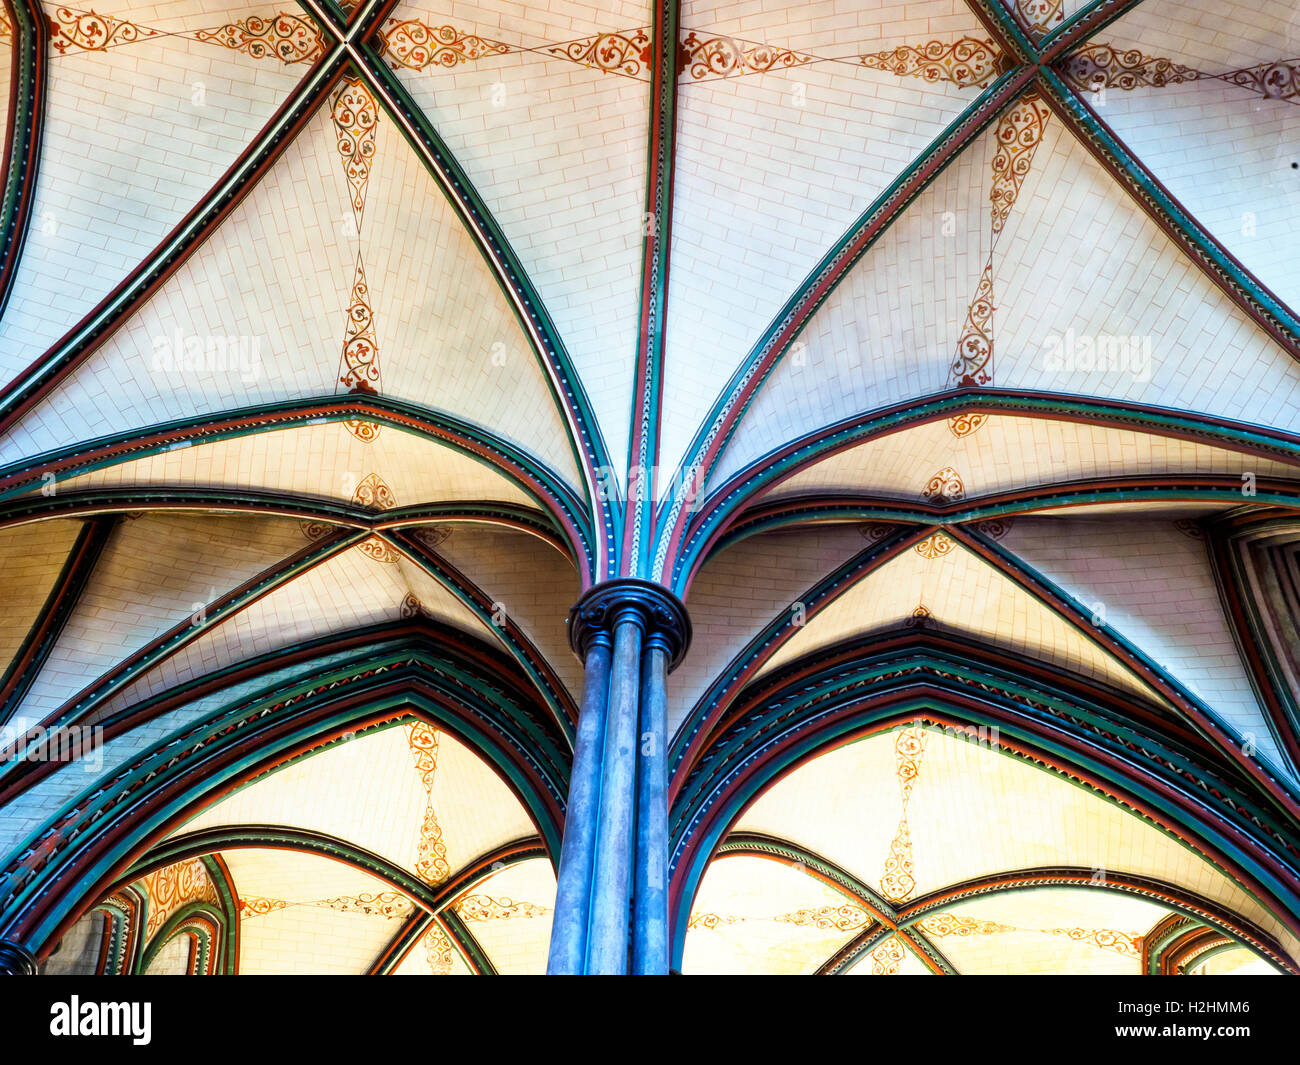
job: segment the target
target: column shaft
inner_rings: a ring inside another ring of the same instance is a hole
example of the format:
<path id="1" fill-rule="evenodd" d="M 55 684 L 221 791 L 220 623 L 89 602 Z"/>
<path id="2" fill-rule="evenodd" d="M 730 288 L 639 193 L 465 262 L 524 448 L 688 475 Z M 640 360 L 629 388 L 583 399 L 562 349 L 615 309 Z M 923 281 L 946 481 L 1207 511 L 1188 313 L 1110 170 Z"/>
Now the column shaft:
<path id="1" fill-rule="evenodd" d="M 610 580 L 588 589 L 569 613 L 569 643 L 587 670 L 568 801 L 548 970 L 552 973 L 622 974 L 667 972 L 669 955 L 667 891 L 668 847 L 666 673 L 678 663 L 690 643 L 690 621 L 683 603 L 661 585 L 630 577 Z"/>
<path id="2" fill-rule="evenodd" d="M 615 625 L 614 649 L 604 750 L 604 774 L 596 839 L 596 850 L 587 951 L 587 971 L 594 974 L 625 974 L 628 970 L 632 856 L 635 819 L 635 782 L 642 626 L 641 618 L 631 611 L 621 614 Z"/>
<path id="3" fill-rule="evenodd" d="M 667 975 L 669 967 L 668 892 L 667 710 L 666 679 L 668 652 L 662 641 L 652 635 L 643 654 L 642 671 L 637 796 L 636 851 L 634 874 L 632 972 L 643 975 Z"/>
<path id="4" fill-rule="evenodd" d="M 593 640 L 585 659 L 582 705 L 580 709 L 557 884 L 557 893 L 548 962 L 548 974 L 579 974 L 584 972 L 595 852 L 596 827 L 599 814 L 605 723 L 609 693 L 611 646 L 607 637 Z"/>

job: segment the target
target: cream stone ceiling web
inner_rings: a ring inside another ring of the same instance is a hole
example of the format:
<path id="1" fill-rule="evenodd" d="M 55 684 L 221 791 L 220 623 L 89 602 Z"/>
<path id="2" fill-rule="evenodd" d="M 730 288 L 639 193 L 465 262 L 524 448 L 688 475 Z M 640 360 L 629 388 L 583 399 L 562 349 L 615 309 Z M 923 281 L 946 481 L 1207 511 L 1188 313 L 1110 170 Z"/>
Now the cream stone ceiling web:
<path id="1" fill-rule="evenodd" d="M 1289 0 L 775 0 L 209 3 L 111 0 L 91 8 L 8 0 L 0 8 L 0 114 L 7 115 L 0 216 L 0 747 L 29 755 L 59 729 L 102 728 L 93 766 L 17 757 L 0 762 L 0 936 L 22 939 L 51 971 L 521 973 L 545 970 L 585 669 L 570 647 L 568 610 L 591 587 L 619 577 L 656 582 L 686 603 L 694 636 L 666 688 L 676 966 L 689 973 L 1291 972 L 1300 946 L 1300 696 L 1288 640 L 1300 490 L 1300 281 L 1290 251 L 1300 220 L 1300 22 Z M 119 781 L 171 787 L 178 789 L 138 831 L 110 837 L 102 865 L 61 873 L 70 824 L 105 833 Z M 261 745 L 179 783 L 205 745 L 265 728 Z M 1005 725 L 1002 747 L 951 734 L 976 705 Z"/>
<path id="2" fill-rule="evenodd" d="M 860 975 L 899 975 L 941 972 L 1137 974 L 1142 971 L 1144 937 L 1173 912 L 1166 904 L 1129 894 L 1124 886 L 1135 876 L 1160 870 L 1203 896 L 1259 913 L 1221 874 L 1139 819 L 1062 779 L 1045 783 L 1038 771 L 996 752 L 980 740 L 914 725 L 828 752 L 780 781 L 741 817 L 703 880 L 691 914 L 685 956 L 686 972 L 848 972 Z M 951 885 L 973 884 L 996 871 L 1004 884 L 967 901 L 945 902 Z M 1072 876 L 1063 868 L 1083 860 Z"/>

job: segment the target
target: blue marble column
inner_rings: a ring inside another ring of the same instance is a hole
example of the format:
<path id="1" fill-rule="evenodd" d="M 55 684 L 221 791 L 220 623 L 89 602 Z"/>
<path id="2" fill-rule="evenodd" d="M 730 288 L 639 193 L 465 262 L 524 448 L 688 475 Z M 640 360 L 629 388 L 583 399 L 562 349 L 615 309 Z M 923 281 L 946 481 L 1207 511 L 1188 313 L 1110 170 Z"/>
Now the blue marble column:
<path id="1" fill-rule="evenodd" d="M 666 973 L 668 969 L 667 879 L 667 793 L 666 674 L 684 655 L 690 636 L 689 620 L 681 603 L 661 586 L 635 579 L 619 579 L 591 588 L 570 612 L 570 641 L 586 670 L 558 880 L 548 972 L 558 974 Z"/>
<path id="2" fill-rule="evenodd" d="M 669 841 L 668 836 L 667 708 L 666 675 L 671 649 L 661 633 L 648 637 L 642 660 L 637 789 L 637 819 L 635 844 L 632 972 L 641 975 L 663 975 L 669 971 L 668 888 Z"/>
<path id="3" fill-rule="evenodd" d="M 576 974 L 584 971 L 589 910 L 589 892 L 594 867 L 596 828 L 600 801 L 606 707 L 608 700 L 612 645 L 608 633 L 599 631 L 592 634 L 584 659 L 584 683 L 575 744 L 574 769 L 570 779 L 565 830 L 557 882 L 557 895 L 548 962 L 548 974 Z"/>
<path id="4" fill-rule="evenodd" d="M 637 731 L 643 616 L 635 609 L 630 607 L 618 610 L 604 752 L 602 800 L 599 819 L 588 944 L 588 972 L 603 975 L 619 975 L 627 973 L 634 831 L 636 820 Z"/>

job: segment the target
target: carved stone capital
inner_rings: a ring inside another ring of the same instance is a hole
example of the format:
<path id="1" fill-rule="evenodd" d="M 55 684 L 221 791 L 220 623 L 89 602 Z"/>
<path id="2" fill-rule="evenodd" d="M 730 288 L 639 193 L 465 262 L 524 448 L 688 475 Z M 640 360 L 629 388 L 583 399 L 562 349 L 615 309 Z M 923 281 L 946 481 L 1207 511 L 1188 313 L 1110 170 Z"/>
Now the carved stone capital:
<path id="1" fill-rule="evenodd" d="M 6 941 L 0 940 L 0 975 L 36 975 L 38 971 L 36 959 L 30 952 L 17 944 Z"/>
<path id="2" fill-rule="evenodd" d="M 569 641 L 574 651 L 585 661 L 588 650 L 597 640 L 612 641 L 614 628 L 623 621 L 630 620 L 641 626 L 645 640 L 656 639 L 668 651 L 670 671 L 680 662 L 690 644 L 691 626 L 685 605 L 673 594 L 658 584 L 636 578 L 622 578 L 602 583 L 588 590 L 569 612 Z"/>

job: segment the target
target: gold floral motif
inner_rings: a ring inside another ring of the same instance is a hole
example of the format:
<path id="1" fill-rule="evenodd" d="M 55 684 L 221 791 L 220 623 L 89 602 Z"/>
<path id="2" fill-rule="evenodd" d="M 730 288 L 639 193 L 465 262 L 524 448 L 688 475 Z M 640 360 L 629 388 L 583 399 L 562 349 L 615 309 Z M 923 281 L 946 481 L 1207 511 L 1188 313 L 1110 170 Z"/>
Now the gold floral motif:
<path id="1" fill-rule="evenodd" d="M 1036 35 L 1046 34 L 1053 22 L 1061 22 L 1064 16 L 1063 0 L 1014 0 L 1014 15 L 1022 28 Z"/>
<path id="2" fill-rule="evenodd" d="M 959 387 L 989 384 L 993 378 L 993 357 L 994 349 L 992 328 L 994 311 L 992 262 L 991 257 L 982 272 L 975 296 L 969 308 L 965 326 L 958 342 L 957 354 L 950 368 L 950 380 Z M 970 424 L 964 433 L 953 430 L 956 435 L 965 435 L 979 426 L 987 416 L 976 414 L 967 414 L 952 419 L 950 423 L 962 420 Z"/>
<path id="3" fill-rule="evenodd" d="M 239 900 L 239 916 L 243 918 L 265 915 L 277 910 L 281 910 L 290 907 L 290 903 L 284 900 L 262 897 L 251 897 L 241 896 Z"/>
<path id="4" fill-rule="evenodd" d="M 424 721 L 410 723 L 407 727 L 409 749 L 413 757 L 415 768 L 420 777 L 422 785 L 426 793 L 432 791 L 438 756 L 438 736 L 436 731 Z"/>
<path id="5" fill-rule="evenodd" d="M 733 915 L 722 915 L 707 912 L 693 914 L 688 921 L 688 928 L 693 929 L 699 928 L 710 929 L 715 929 L 721 926 L 728 926 L 743 922 L 745 918 Z"/>
<path id="6" fill-rule="evenodd" d="M 378 349 L 373 312 L 369 299 L 369 292 L 363 262 L 358 255 L 349 306 L 347 310 L 346 333 L 342 351 L 342 372 L 338 381 L 351 393 L 377 394 L 381 382 Z"/>
<path id="7" fill-rule="evenodd" d="M 163 867 L 143 877 L 141 882 L 147 901 L 146 935 L 151 936 L 160 929 L 169 917 L 187 903 L 198 901 L 220 904 L 217 891 L 201 859 L 195 858 Z"/>
<path id="8" fill-rule="evenodd" d="M 478 922 L 494 920 L 523 919 L 545 916 L 553 912 L 550 908 L 539 906 L 530 903 L 516 901 L 507 897 L 495 897 L 484 895 L 470 895 L 464 897 L 456 903 L 455 908 L 458 915 L 464 920 Z"/>
<path id="9" fill-rule="evenodd" d="M 882 892 L 887 899 L 896 902 L 902 902 L 907 900 L 915 890 L 914 863 L 913 850 L 908 822 L 905 814 L 900 820 L 891 844 L 880 883 Z"/>
<path id="10" fill-rule="evenodd" d="M 380 32 L 381 54 L 394 69 L 401 67 L 421 71 L 431 66 L 451 68 L 459 64 L 488 56 L 508 53 L 510 49 L 508 45 L 463 32 L 449 25 L 434 27 L 418 19 L 399 20 L 391 18 Z"/>
<path id="11" fill-rule="evenodd" d="M 899 730 L 895 735 L 895 751 L 896 773 L 899 784 L 901 803 L 900 818 L 880 883 L 882 892 L 889 900 L 899 903 L 907 901 L 915 890 L 913 851 L 908 820 L 908 806 L 928 737 L 923 726 L 913 725 Z"/>
<path id="12" fill-rule="evenodd" d="M 1010 530 L 1014 520 L 1009 517 L 986 519 L 975 524 L 976 531 L 985 536 L 996 541 L 1001 540 Z"/>
<path id="13" fill-rule="evenodd" d="M 419 840 L 419 851 L 415 866 L 416 872 L 426 883 L 435 884 L 442 882 L 450 875 L 450 870 L 440 826 L 431 799 L 426 805 L 425 813 L 421 824 Z"/>
<path id="14" fill-rule="evenodd" d="M 1196 80 L 1202 77 L 1201 72 L 1175 63 L 1171 59 L 1146 56 L 1137 49 L 1118 49 L 1107 43 L 1086 44 L 1070 55 L 1065 64 L 1063 73 L 1067 81 L 1080 90 L 1094 92 L 1107 88 L 1130 90 L 1140 87 L 1162 87 Z"/>
<path id="15" fill-rule="evenodd" d="M 980 428 L 988 419 L 988 414 L 974 412 L 968 412 L 949 419 L 948 426 L 953 435 L 960 438 L 971 434 Z"/>
<path id="16" fill-rule="evenodd" d="M 59 6 L 50 20 L 50 36 L 49 47 L 56 53 L 62 55 L 77 51 L 99 51 L 158 35 L 156 30 L 129 22 L 100 15 L 93 11 L 83 12 Z"/>
<path id="17" fill-rule="evenodd" d="M 432 551 L 437 549 L 449 539 L 452 531 L 449 526 L 433 525 L 420 525 L 410 530 L 410 535 L 428 549 Z"/>
<path id="18" fill-rule="evenodd" d="M 986 86 L 992 78 L 1009 68 L 1009 60 L 991 41 L 970 37 L 963 37 L 952 43 L 932 40 L 918 46 L 904 45 L 888 50 L 863 55 L 858 58 L 864 66 L 901 76 L 918 77 L 930 83 L 946 81 L 959 87 Z"/>
<path id="19" fill-rule="evenodd" d="M 890 936 L 873 949 L 869 955 L 871 962 L 873 975 L 894 975 L 898 974 L 905 955 L 903 947 L 896 936 Z"/>
<path id="20" fill-rule="evenodd" d="M 357 545 L 361 552 L 374 560 L 386 564 L 395 565 L 400 562 L 400 556 L 381 539 L 377 537 L 371 537 Z"/>
<path id="21" fill-rule="evenodd" d="M 396 499 L 390 487 L 375 472 L 366 476 L 357 486 L 353 494 L 353 504 L 363 509 L 378 512 L 396 506 Z M 389 564 L 398 564 L 399 555 L 383 540 L 375 535 L 363 541 L 357 547 L 369 557 L 377 561 Z M 304 534 L 308 530 L 304 525 Z"/>
<path id="22" fill-rule="evenodd" d="M 253 16 L 213 29 L 202 29 L 196 32 L 195 38 L 202 42 L 215 44 L 244 53 L 255 59 L 275 58 L 286 64 L 314 61 L 324 53 L 324 40 L 318 28 L 304 16 L 281 12 L 269 18 Z"/>
<path id="23" fill-rule="evenodd" d="M 992 165 L 994 178 L 990 196 L 992 207 L 992 226 L 994 237 L 1001 233 L 1025 177 L 1028 173 L 1035 149 L 1042 140 L 1051 111 L 1036 93 L 1029 93 L 1017 101 L 1001 118 L 995 132 L 996 150 Z"/>
<path id="24" fill-rule="evenodd" d="M 701 37 L 691 30 L 680 44 L 680 68 L 695 80 L 713 77 L 724 77 L 766 72 L 776 69 L 788 69 L 809 62 L 812 56 L 763 44 L 750 44 L 723 36 Z"/>
<path id="25" fill-rule="evenodd" d="M 932 612 L 922 604 L 918 604 L 914 609 L 908 619 L 905 620 L 905 626 L 911 628 L 923 628 L 932 618 Z"/>
<path id="26" fill-rule="evenodd" d="M 941 912 L 930 915 L 918 922 L 918 926 L 925 934 L 939 937 L 948 936 L 964 936 L 996 934 L 1015 931 L 1014 927 L 991 921 L 985 921 L 967 916 Z"/>
<path id="27" fill-rule="evenodd" d="M 1218 76 L 1223 80 L 1258 93 L 1266 98 L 1287 101 L 1293 101 L 1300 97 L 1300 71 L 1294 63 L 1276 62 L 1238 70 Z"/>
<path id="28" fill-rule="evenodd" d="M 358 439 L 368 443 L 376 439 L 379 435 L 381 427 L 379 424 L 363 419 L 348 419 L 343 423 L 346 429 Z"/>
<path id="29" fill-rule="evenodd" d="M 376 473 L 370 473 L 363 478 L 354 491 L 352 502 L 363 509 L 377 512 L 395 507 L 397 503 L 395 496 L 389 486 Z"/>
<path id="30" fill-rule="evenodd" d="M 804 909 L 775 916 L 776 921 L 800 927 L 808 927 L 824 930 L 853 931 L 866 927 L 874 919 L 864 908 L 849 903 L 839 906 L 826 906 L 809 909 Z"/>
<path id="31" fill-rule="evenodd" d="M 438 733 L 425 722 L 417 721 L 406 726 L 409 748 L 426 794 L 426 805 L 417 845 L 416 872 L 426 883 L 435 884 L 442 882 L 451 874 L 441 830 L 432 801 L 432 793 L 438 758 Z"/>
<path id="32" fill-rule="evenodd" d="M 343 165 L 350 192 L 350 199 L 359 224 L 364 208 L 370 170 L 375 152 L 375 133 L 378 121 L 378 105 L 361 77 L 345 77 L 332 98 L 331 115 L 335 126 L 337 150 Z"/>
<path id="33" fill-rule="evenodd" d="M 1109 929 L 1065 928 L 1043 929 L 1048 934 L 1063 936 L 1072 940 L 1085 942 L 1102 949 L 1109 949 L 1126 956 L 1137 957 L 1141 955 L 1141 933 L 1126 933 Z"/>
<path id="34" fill-rule="evenodd" d="M 421 616 L 425 613 L 424 608 L 419 599 L 412 593 L 408 592 L 399 607 L 399 616 L 403 619 L 407 619 Z"/>
<path id="35" fill-rule="evenodd" d="M 953 541 L 941 532 L 936 532 L 915 545 L 915 549 L 922 557 L 931 560 L 947 555 L 953 548 Z"/>
<path id="36" fill-rule="evenodd" d="M 414 909 L 413 905 L 405 895 L 397 892 L 381 892 L 297 902 L 262 897 L 240 898 L 240 917 L 262 916 L 272 912 L 293 907 L 311 907 L 329 909 L 337 912 L 356 913 L 393 920 L 408 917 Z"/>
<path id="37" fill-rule="evenodd" d="M 893 529 L 890 525 L 878 523 L 867 523 L 859 526 L 858 532 L 869 545 L 874 545 L 889 536 Z"/>
<path id="38" fill-rule="evenodd" d="M 312 542 L 317 542 L 326 538 L 334 527 L 322 521 L 311 520 L 300 522 L 300 528 L 306 539 Z"/>
<path id="39" fill-rule="evenodd" d="M 380 916 L 389 920 L 404 919 L 412 913 L 414 906 L 404 894 L 391 892 L 365 893 L 355 896 L 343 896 L 318 901 L 311 904 L 344 913 L 357 913 L 373 916 Z"/>
<path id="40" fill-rule="evenodd" d="M 899 730 L 895 735 L 896 772 L 904 806 L 910 801 L 913 785 L 919 774 L 919 767 L 928 739 L 928 733 L 922 725 L 912 725 Z"/>
<path id="41" fill-rule="evenodd" d="M 996 149 L 992 163 L 993 178 L 990 191 L 992 240 L 989 254 L 971 303 L 950 371 L 950 380 L 954 387 L 974 387 L 992 384 L 994 380 L 994 337 L 993 328 L 994 302 L 993 253 L 1031 164 L 1034 153 L 1044 134 L 1051 111 L 1036 93 L 1029 93 L 1016 102 L 1000 120 L 995 131 Z M 989 418 L 983 413 L 965 412 L 949 419 L 948 426 L 955 437 L 965 437 L 977 431 Z"/>
<path id="42" fill-rule="evenodd" d="M 616 73 L 631 77 L 638 77 L 651 61 L 651 40 L 647 30 L 639 29 L 625 33 L 604 33 L 594 36 L 547 47 L 550 54 L 608 73 Z"/>
<path id="43" fill-rule="evenodd" d="M 450 941 L 442 930 L 437 924 L 432 924 L 422 941 L 430 969 L 434 975 L 448 975 L 452 972 L 453 960 L 453 948 Z"/>
<path id="44" fill-rule="evenodd" d="M 923 497 L 930 502 L 944 503 L 961 499 L 964 495 L 964 485 L 960 476 L 953 467 L 944 467 L 930 478 L 923 491 Z"/>

